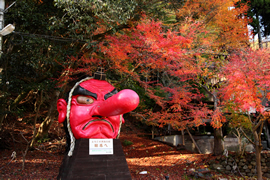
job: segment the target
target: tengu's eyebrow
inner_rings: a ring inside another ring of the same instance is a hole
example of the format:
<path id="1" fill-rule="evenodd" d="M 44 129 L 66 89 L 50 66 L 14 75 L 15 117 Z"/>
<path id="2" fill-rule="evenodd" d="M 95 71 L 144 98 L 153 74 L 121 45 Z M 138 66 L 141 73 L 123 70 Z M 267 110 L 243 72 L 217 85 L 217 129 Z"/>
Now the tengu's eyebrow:
<path id="1" fill-rule="evenodd" d="M 72 96 L 73 94 L 73 96 L 76 95 L 83 95 L 90 96 L 96 99 L 97 101 L 97 94 L 87 90 L 84 88 L 80 86 L 77 86 L 73 92 Z"/>
<path id="2" fill-rule="evenodd" d="M 115 94 L 117 94 L 119 92 L 115 89 L 105 95 L 104 96 L 105 101 L 107 99 Z"/>

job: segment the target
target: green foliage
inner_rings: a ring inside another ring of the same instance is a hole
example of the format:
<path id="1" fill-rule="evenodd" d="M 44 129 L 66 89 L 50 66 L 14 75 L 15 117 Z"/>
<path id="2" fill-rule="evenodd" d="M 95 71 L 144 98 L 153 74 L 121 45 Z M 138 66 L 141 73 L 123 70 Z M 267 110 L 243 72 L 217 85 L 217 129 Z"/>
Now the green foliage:
<path id="1" fill-rule="evenodd" d="M 232 113 L 229 117 L 231 123 L 229 124 L 233 127 L 240 127 L 240 126 L 244 128 L 249 129 L 251 130 L 252 126 L 252 125 L 249 121 L 249 119 L 247 115 L 245 114 L 236 113 Z"/>
<path id="2" fill-rule="evenodd" d="M 247 16 L 251 19 L 250 23 L 248 23 L 252 26 L 254 35 L 258 34 L 259 31 L 261 31 L 265 37 L 269 35 L 270 35 L 270 18 L 269 20 L 270 12 L 270 1 L 268 0 L 248 0 L 250 1 L 244 0 L 239 1 L 242 3 L 246 3 L 249 7 L 249 9 L 246 15 Z"/>
<path id="3" fill-rule="evenodd" d="M 124 146 L 129 146 L 133 144 L 134 143 L 125 139 L 122 143 Z"/>
<path id="4" fill-rule="evenodd" d="M 37 142 L 40 143 L 48 142 L 50 139 L 50 137 L 49 139 L 47 134 L 46 136 L 38 140 Z"/>
<path id="5" fill-rule="evenodd" d="M 107 0 L 100 1 L 98 0 L 79 1 L 71 0 L 55 0 L 55 5 L 60 8 L 64 8 L 63 9 L 67 14 L 71 18 L 77 19 L 79 18 L 80 20 L 85 19 L 80 15 L 82 14 L 89 18 L 90 17 L 96 16 L 101 19 L 102 19 L 107 22 L 117 22 L 121 24 L 126 23 L 128 19 L 130 19 L 138 3 L 134 0 L 127 1 L 125 0 L 113 0 L 115 1 Z"/>
<path id="6" fill-rule="evenodd" d="M 140 112 L 144 111 L 146 109 L 152 108 L 155 103 L 153 99 L 152 99 L 145 93 L 146 91 L 134 78 L 119 74 L 120 73 L 112 70 L 107 70 L 109 71 L 106 71 L 107 78 L 116 88 L 120 90 L 123 89 L 131 89 L 135 91 L 139 96 L 140 97 L 140 101 L 139 105 L 135 110 L 135 111 Z"/>
<path id="7" fill-rule="evenodd" d="M 41 90 L 45 93 L 44 102 L 46 105 L 50 100 L 50 93 L 56 89 L 57 79 L 62 76 L 66 67 L 70 67 L 75 70 L 82 66 L 79 61 L 70 61 L 70 57 L 78 56 L 78 60 L 85 53 L 88 51 L 99 53 L 98 44 L 107 33 L 111 34 L 125 28 L 132 26 L 139 20 L 143 13 L 151 14 L 153 17 L 163 19 L 167 18 L 168 22 L 172 22 L 171 17 L 174 19 L 174 11 L 180 2 L 174 0 L 168 1 L 138 1 L 134 0 L 130 1 L 119 0 L 113 1 L 109 0 L 101 1 L 95 0 L 83 1 L 63 0 L 44 0 L 42 1 L 20 0 L 5 13 L 5 24 L 14 24 L 16 28 L 15 33 L 4 37 L 3 49 L 4 53 L 0 60 L 0 66 L 3 70 L 0 74 L 1 80 L 0 84 L 1 92 L 1 111 L 5 114 L 9 112 L 14 113 L 17 105 L 25 98 L 30 91 L 37 92 Z M 131 78 L 121 74 L 120 78 L 115 72 L 108 76 L 114 82 L 119 81 L 124 81 L 116 85 L 119 89 L 128 88 L 135 90 L 142 100 L 138 109 L 142 110 L 153 106 L 154 101 L 147 96 L 143 87 Z M 32 111 L 33 106 L 26 106 L 28 112 Z M 9 0 L 5 2 L 8 4 L 14 2 Z M 64 39 L 56 38 L 57 36 L 70 39 Z M 17 114 L 21 115 L 22 111 L 18 110 Z M 134 64 L 129 67 L 134 69 Z M 80 42 L 87 42 L 85 45 Z M 165 15 L 170 12 L 169 16 Z M 33 103 L 36 99 L 32 99 Z"/>
<path id="8" fill-rule="evenodd" d="M 46 94 L 43 99 L 45 104 L 48 104 L 51 99 L 49 94 L 56 89 L 56 80 L 60 75 L 67 56 L 76 55 L 76 49 L 78 49 L 71 46 L 72 42 L 60 42 L 46 37 L 52 34 L 53 32 L 49 30 L 49 19 L 53 16 L 59 14 L 59 10 L 53 5 L 53 0 L 48 0 L 43 2 L 27 0 L 20 0 L 5 13 L 5 24 L 15 24 L 16 28 L 16 33 L 4 37 L 3 50 L 3 54 L 0 59 L 0 68 L 2 68 L 0 86 L 1 92 L 1 96 L 0 98 L 3 115 L 7 113 L 14 113 L 21 116 L 24 111 L 32 112 L 34 108 L 33 104 L 36 100 L 34 96 L 27 96 L 29 92 L 37 92 L 41 90 Z M 22 104 L 31 100 L 30 104 L 23 106 Z M 38 34 L 43 36 L 37 36 L 33 34 Z M 26 101 L 24 98 L 28 97 Z M 21 105 L 17 107 L 20 102 Z"/>
<path id="9" fill-rule="evenodd" d="M 52 16 L 50 20 L 51 24 L 49 28 L 52 31 L 56 31 L 56 33 L 62 36 L 70 37 L 82 40 L 87 41 L 87 48 L 95 49 L 97 44 L 95 40 L 103 38 L 105 32 L 113 33 L 117 31 L 119 25 L 126 25 L 128 20 L 129 20 L 133 17 L 137 2 L 133 0 L 131 1 L 120 0 L 112 1 L 108 0 L 102 1 L 95 0 L 85 1 L 63 0 L 54 0 L 55 4 L 55 7 L 62 11 L 63 15 L 61 16 L 58 15 Z"/>

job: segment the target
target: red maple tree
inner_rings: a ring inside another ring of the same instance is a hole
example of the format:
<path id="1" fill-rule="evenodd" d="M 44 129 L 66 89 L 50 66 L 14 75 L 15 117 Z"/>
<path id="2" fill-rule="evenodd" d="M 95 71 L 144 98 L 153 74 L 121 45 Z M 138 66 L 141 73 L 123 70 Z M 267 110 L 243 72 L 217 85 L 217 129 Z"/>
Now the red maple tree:
<path id="1" fill-rule="evenodd" d="M 178 130 L 187 128 L 185 126 L 197 126 L 205 123 L 203 119 L 207 118 L 209 110 L 203 103 L 198 103 L 203 95 L 199 92 L 198 87 L 193 81 L 201 70 L 198 65 L 198 60 L 194 57 L 194 53 L 191 48 L 193 40 L 195 37 L 197 28 L 201 25 L 199 23 L 189 22 L 189 28 L 179 28 L 179 31 L 173 31 L 169 28 L 163 26 L 161 21 L 155 21 L 145 17 L 136 27 L 131 29 L 124 34 L 118 34 L 115 36 L 107 36 L 109 46 L 103 44 L 99 47 L 112 64 L 111 68 L 115 69 L 121 73 L 124 73 L 130 76 L 144 87 L 147 95 L 159 106 L 159 110 L 148 110 L 147 117 L 149 124 L 162 126 L 169 124 Z M 185 36 L 180 35 L 185 33 Z"/>
<path id="2" fill-rule="evenodd" d="M 205 28 L 208 32 L 205 36 L 200 38 L 201 40 L 205 42 L 206 47 L 208 51 L 213 50 L 216 52 L 224 52 L 225 48 L 227 50 L 229 49 L 238 48 L 242 46 L 247 46 L 249 42 L 248 41 L 249 38 L 247 25 L 249 21 L 244 15 L 247 11 L 248 7 L 244 4 L 239 4 L 236 9 L 235 5 L 239 0 L 218 0 L 220 1 L 212 0 L 207 1 L 201 0 L 187 0 L 179 11 L 176 15 L 178 19 L 182 19 L 191 18 L 194 20 L 200 21 Z M 202 44 L 199 45 L 202 47 Z"/>
<path id="3" fill-rule="evenodd" d="M 198 126 L 204 123 L 204 119 L 208 119 L 211 114 L 212 124 L 217 130 L 225 120 L 219 108 L 209 109 L 205 104 L 201 103 L 201 99 L 204 95 L 200 92 L 200 88 L 207 84 L 202 84 L 198 77 L 203 77 L 209 80 L 216 76 L 214 71 L 209 68 L 212 63 L 218 64 L 212 57 L 217 53 L 224 52 L 224 47 L 238 47 L 247 40 L 246 25 L 247 21 L 239 16 L 236 16 L 244 12 L 245 7 L 237 9 L 228 9 L 234 5 L 234 1 L 211 1 L 207 2 L 198 0 L 199 1 L 187 1 L 176 15 L 177 23 L 169 25 L 165 25 L 160 21 L 156 21 L 148 17 L 144 16 L 137 25 L 134 24 L 129 28 L 110 36 L 106 36 L 106 41 L 99 44 L 100 55 L 98 52 L 88 54 L 91 58 L 80 59 L 80 63 L 92 68 L 89 70 L 81 65 L 75 68 L 69 68 L 70 64 L 67 67 L 67 74 L 71 74 L 76 72 L 93 72 L 96 66 L 106 66 L 106 70 L 111 70 L 121 76 L 128 77 L 139 83 L 140 87 L 144 88 L 147 97 L 153 99 L 158 108 L 147 109 L 146 113 L 149 124 L 154 125 L 163 126 L 168 123 L 180 131 L 188 126 Z M 232 40 L 237 38 L 237 42 Z M 218 154 L 223 153 L 220 150 Z M 94 68 L 92 64 L 96 65 Z"/>
<path id="4" fill-rule="evenodd" d="M 227 108 L 224 109 L 233 116 L 238 115 L 238 118 L 232 118 L 231 123 L 233 127 L 239 127 L 246 138 L 254 145 L 256 152 L 256 163 L 258 179 L 262 179 L 261 162 L 261 158 L 262 144 L 261 135 L 265 121 L 269 121 L 270 113 L 269 104 L 265 103 L 270 99 L 270 49 L 263 49 L 254 51 L 250 49 L 245 50 L 239 51 L 230 57 L 228 63 L 224 68 L 223 75 L 226 79 L 225 83 L 221 92 L 223 101 L 223 106 Z M 248 136 L 242 128 L 245 127 L 251 131 L 253 136 L 253 139 Z"/>

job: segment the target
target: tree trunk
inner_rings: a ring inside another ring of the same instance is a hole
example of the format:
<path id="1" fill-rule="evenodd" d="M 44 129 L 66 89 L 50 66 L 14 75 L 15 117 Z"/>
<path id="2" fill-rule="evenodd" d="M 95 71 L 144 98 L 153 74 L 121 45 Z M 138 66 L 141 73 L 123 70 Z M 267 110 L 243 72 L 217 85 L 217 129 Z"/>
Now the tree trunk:
<path id="1" fill-rule="evenodd" d="M 258 146 L 260 145 L 255 145 L 256 155 L 256 163 L 257 177 L 258 180 L 262 180 L 262 176 L 261 161 L 261 153 L 262 147 Z"/>
<path id="2" fill-rule="evenodd" d="M 238 153 L 241 157 L 244 153 L 245 151 L 245 146 L 244 144 L 242 149 L 242 136 L 240 132 L 240 129 L 238 128 L 234 128 L 236 132 L 235 134 L 233 131 L 233 133 L 237 138 L 239 147 L 238 149 Z"/>
<path id="3" fill-rule="evenodd" d="M 36 125 L 38 116 L 40 113 L 40 108 L 43 102 L 43 90 L 41 90 L 39 99 L 38 101 L 38 97 L 36 101 L 37 101 L 38 105 L 36 112 L 36 113 L 33 126 L 33 130 L 34 134 L 33 132 L 33 137 L 30 144 L 30 148 L 32 148 L 35 141 L 34 140 L 37 132 L 36 129 Z"/>
<path id="4" fill-rule="evenodd" d="M 257 178 L 258 180 L 262 180 L 262 176 L 261 161 L 261 157 L 262 145 L 260 139 L 259 141 L 258 133 L 256 131 L 252 134 L 254 134 L 255 147 L 256 153 L 255 151 L 256 155 L 256 162 Z"/>
<path id="5" fill-rule="evenodd" d="M 186 129 L 191 139 L 199 153 L 200 154 L 202 154 L 197 144 L 189 131 L 188 127 L 186 127 Z"/>
<path id="6" fill-rule="evenodd" d="M 2 82 L 3 86 L 1 91 L 1 95 L 0 102 L 1 103 L 0 108 L 0 131 L 2 130 L 2 126 L 3 120 L 4 120 L 6 115 L 7 115 L 6 111 L 7 111 L 6 103 L 7 99 L 5 94 L 8 92 L 8 82 Z M 8 65 L 8 61 L 5 59 L 2 65 L 3 68 L 1 72 L 0 70 L 1 81 L 3 81 L 2 77 L 3 78 L 4 76 L 7 80 L 8 79 L 8 75 L 6 69 L 7 71 Z M 6 55 L 9 55 L 10 51 L 11 53 L 13 49 L 13 43 L 9 43 L 7 50 Z M 0 58 L 3 58 L 3 53 L 1 56 L 0 54 Z M 10 38 L 13 40 L 14 38 L 15 37 Z"/>
<path id="7" fill-rule="evenodd" d="M 257 120 L 253 121 L 252 120 L 250 116 L 249 117 L 250 122 L 253 123 L 252 132 L 254 140 L 253 140 L 247 136 L 243 130 L 242 129 L 243 134 L 248 140 L 248 141 L 252 143 L 255 149 L 256 161 L 257 179 L 260 180 L 262 180 L 262 176 L 261 161 L 261 155 L 262 147 L 261 136 L 265 120 L 264 118 L 260 119 L 261 115 L 262 114 L 259 114 L 256 119 Z M 256 122 L 258 123 L 255 123 Z"/>
<path id="8" fill-rule="evenodd" d="M 254 153 L 256 153 L 256 157 L 257 177 L 258 180 L 262 180 L 262 176 L 261 161 L 261 153 L 262 149 L 261 134 L 263 129 L 264 123 L 264 121 L 260 121 L 253 129 L 254 143 L 255 148 L 256 152 Z"/>
<path id="9" fill-rule="evenodd" d="M 152 125 L 152 139 L 154 139 L 154 133 L 155 129 L 154 125 Z"/>
<path id="10" fill-rule="evenodd" d="M 5 112 L 5 104 L 3 103 L 1 103 L 0 108 L 0 133 L 2 130 L 2 125 L 5 118 L 6 113 Z"/>
<path id="11" fill-rule="evenodd" d="M 182 140 L 182 145 L 186 146 L 185 145 L 185 139 L 184 134 L 184 130 L 181 130 Z"/>
<path id="12" fill-rule="evenodd" d="M 222 127 L 221 127 L 217 129 L 215 127 L 214 130 L 214 145 L 213 154 L 216 155 L 222 155 L 224 150 L 223 138 Z M 213 95 L 214 105 L 214 111 L 217 110 L 218 106 L 218 102 L 217 93 L 215 90 L 212 94 Z"/>
<path id="13" fill-rule="evenodd" d="M 223 138 L 222 128 L 218 128 L 220 129 L 214 129 L 214 146 L 213 153 L 215 156 L 220 155 L 222 155 L 224 150 Z"/>
<path id="14" fill-rule="evenodd" d="M 25 162 L 27 153 L 29 149 L 29 145 L 30 143 L 24 136 L 22 132 L 20 132 L 21 135 L 26 142 L 27 144 L 26 143 L 26 148 L 24 152 L 22 151 L 23 156 L 22 169 L 23 171 L 25 167 Z"/>
<path id="15" fill-rule="evenodd" d="M 58 98 L 60 93 L 59 91 L 54 91 L 53 96 L 51 101 L 49 110 L 47 116 L 43 122 L 41 124 L 39 128 L 37 133 L 33 139 L 30 146 L 31 148 L 33 147 L 33 143 L 37 140 L 43 138 L 48 132 L 51 126 L 56 115 L 56 111 L 57 107 L 56 108 Z"/>
<path id="16" fill-rule="evenodd" d="M 261 32 L 260 25 L 260 20 L 258 24 L 257 23 L 258 35 L 258 40 L 260 50 L 262 47 L 263 49 L 262 40 Z M 257 12 L 256 13 L 256 19 L 259 20 L 259 16 Z"/>

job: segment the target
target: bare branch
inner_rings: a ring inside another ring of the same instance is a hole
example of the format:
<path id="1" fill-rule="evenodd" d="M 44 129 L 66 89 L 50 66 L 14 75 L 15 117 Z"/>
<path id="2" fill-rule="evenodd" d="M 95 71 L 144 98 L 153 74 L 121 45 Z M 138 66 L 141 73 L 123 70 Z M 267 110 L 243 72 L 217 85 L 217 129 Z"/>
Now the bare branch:
<path id="1" fill-rule="evenodd" d="M 241 127 L 240 129 L 245 137 L 249 140 L 248 141 L 254 145 L 256 144 L 246 135 L 246 134 L 242 129 Z"/>

